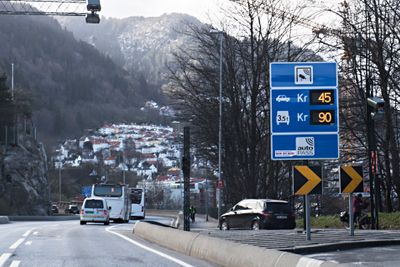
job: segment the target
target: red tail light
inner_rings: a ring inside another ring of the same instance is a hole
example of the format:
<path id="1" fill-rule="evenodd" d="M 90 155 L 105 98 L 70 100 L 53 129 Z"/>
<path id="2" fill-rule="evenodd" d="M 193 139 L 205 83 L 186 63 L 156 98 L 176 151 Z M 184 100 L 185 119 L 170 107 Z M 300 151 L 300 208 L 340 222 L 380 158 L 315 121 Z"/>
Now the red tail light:
<path id="1" fill-rule="evenodd" d="M 263 211 L 262 213 L 264 217 L 268 217 L 272 216 L 273 213 L 270 211 Z"/>
<path id="2" fill-rule="evenodd" d="M 80 210 L 80 214 L 84 214 L 84 210 L 82 210 L 84 209 Z"/>
<path id="3" fill-rule="evenodd" d="M 108 215 L 108 211 L 106 210 L 104 210 L 104 215 L 108 216 L 106 215 Z"/>

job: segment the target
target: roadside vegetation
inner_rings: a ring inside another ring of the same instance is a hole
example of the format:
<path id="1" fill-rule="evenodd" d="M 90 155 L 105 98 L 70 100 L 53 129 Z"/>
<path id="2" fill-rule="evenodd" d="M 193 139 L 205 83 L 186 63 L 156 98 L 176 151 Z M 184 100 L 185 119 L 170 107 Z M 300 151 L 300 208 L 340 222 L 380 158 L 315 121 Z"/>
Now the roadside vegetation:
<path id="1" fill-rule="evenodd" d="M 315 217 L 311 217 L 311 228 L 344 228 L 344 226 L 340 220 L 339 214 L 335 215 L 330 215 Z M 400 212 L 395 212 L 391 213 L 379 213 L 379 230 L 400 230 Z M 303 218 L 296 219 L 297 228 L 303 228 Z"/>

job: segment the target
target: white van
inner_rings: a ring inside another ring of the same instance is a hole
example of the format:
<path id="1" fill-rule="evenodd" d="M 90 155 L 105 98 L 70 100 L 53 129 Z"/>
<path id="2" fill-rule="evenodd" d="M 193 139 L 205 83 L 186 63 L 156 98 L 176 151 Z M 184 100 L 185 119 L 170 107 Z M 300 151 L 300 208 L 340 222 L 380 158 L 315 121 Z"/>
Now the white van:
<path id="1" fill-rule="evenodd" d="M 80 224 L 83 225 L 87 223 L 88 222 L 95 222 L 104 223 L 104 225 L 109 225 L 111 207 L 107 206 L 107 202 L 105 199 L 101 198 L 89 197 L 91 198 L 86 198 L 83 203 L 82 208 L 80 212 Z"/>

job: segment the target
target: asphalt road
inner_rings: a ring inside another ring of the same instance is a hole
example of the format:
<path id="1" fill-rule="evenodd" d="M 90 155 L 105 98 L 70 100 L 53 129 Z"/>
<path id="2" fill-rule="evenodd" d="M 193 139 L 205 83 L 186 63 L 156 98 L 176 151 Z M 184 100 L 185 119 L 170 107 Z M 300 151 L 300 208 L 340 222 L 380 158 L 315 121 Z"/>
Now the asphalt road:
<path id="1" fill-rule="evenodd" d="M 78 220 L 74 221 L 40 222 L 16 222 L 0 225 L 0 267 L 7 266 L 13 267 L 22 266 L 97 266 L 188 266 L 210 267 L 214 265 L 163 248 L 140 239 L 131 234 L 134 226 L 134 220 L 127 224 L 111 224 L 107 226 L 100 224 L 94 224 L 80 225 Z"/>
<path id="2" fill-rule="evenodd" d="M 370 248 L 356 249 L 326 253 L 320 253 L 307 255 L 305 256 L 320 260 L 333 261 L 338 263 L 347 264 L 353 264 L 357 266 L 380 267 L 396 267 L 400 266 L 400 246 L 389 246 L 385 247 L 374 247 Z"/>

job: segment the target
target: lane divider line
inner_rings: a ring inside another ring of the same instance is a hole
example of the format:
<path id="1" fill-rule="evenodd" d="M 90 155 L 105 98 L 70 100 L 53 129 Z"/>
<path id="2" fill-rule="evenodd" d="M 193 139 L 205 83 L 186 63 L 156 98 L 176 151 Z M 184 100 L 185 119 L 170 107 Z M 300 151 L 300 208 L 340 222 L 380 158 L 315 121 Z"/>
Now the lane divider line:
<path id="1" fill-rule="evenodd" d="M 37 235 L 38 233 L 36 230 L 33 234 L 33 235 Z"/>
<path id="2" fill-rule="evenodd" d="M 107 227 L 106 230 L 108 232 L 118 236 L 131 243 L 141 248 L 158 255 L 169 260 L 174 262 L 182 266 L 187 267 L 195 267 L 178 259 L 168 255 L 164 253 L 154 249 L 146 246 L 125 236 L 119 233 L 115 232 L 114 233 L 111 229 L 118 226 L 119 225 L 115 225 L 113 226 Z"/>
<path id="3" fill-rule="evenodd" d="M 34 230 L 32 229 L 27 231 L 21 236 L 25 237 L 29 236 L 29 234 Z"/>
<path id="4" fill-rule="evenodd" d="M 9 253 L 3 253 L 0 257 L 0 267 L 2 267 L 5 263 L 11 256 L 13 254 Z"/>
<path id="5" fill-rule="evenodd" d="M 31 245 L 32 243 L 32 241 L 28 241 L 24 244 L 27 245 Z"/>
<path id="6" fill-rule="evenodd" d="M 8 267 L 19 267 L 19 266 L 21 262 L 22 261 L 13 260 L 15 261 L 12 261 L 11 265 Z"/>
<path id="7" fill-rule="evenodd" d="M 23 238 L 21 238 L 17 240 L 14 244 L 9 247 L 9 249 L 15 250 L 13 249 L 15 249 L 25 241 L 25 239 Z"/>

